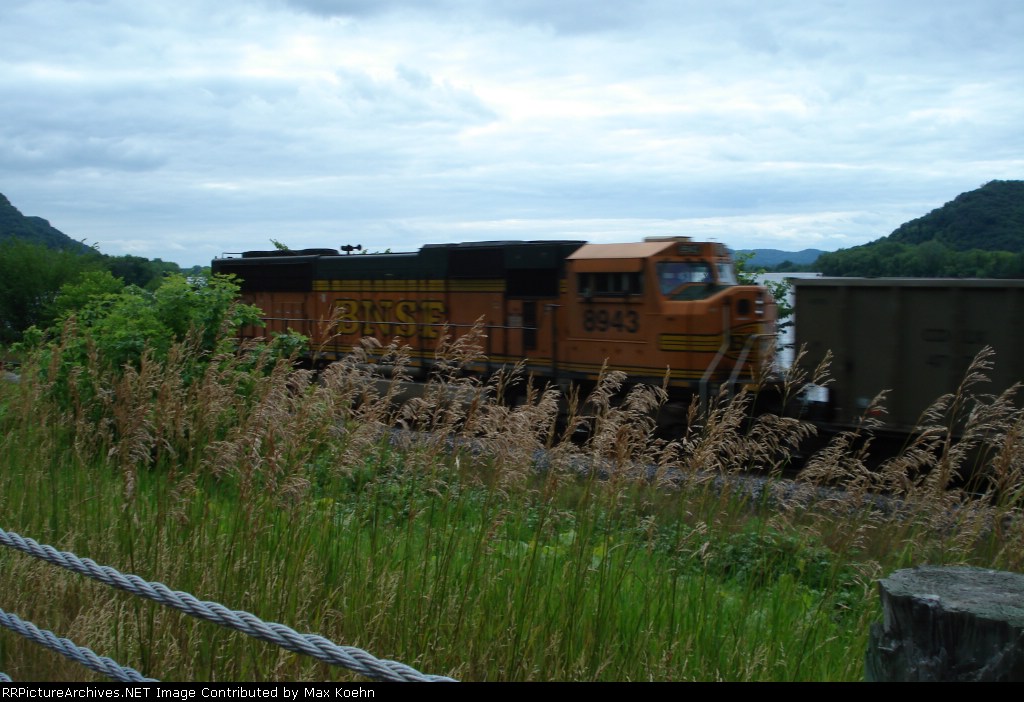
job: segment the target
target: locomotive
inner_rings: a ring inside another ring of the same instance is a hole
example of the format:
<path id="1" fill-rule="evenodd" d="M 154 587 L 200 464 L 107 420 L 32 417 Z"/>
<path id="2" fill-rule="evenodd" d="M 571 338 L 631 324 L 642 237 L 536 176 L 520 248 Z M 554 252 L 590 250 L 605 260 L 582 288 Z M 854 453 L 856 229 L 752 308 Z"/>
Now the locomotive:
<path id="1" fill-rule="evenodd" d="M 245 336 L 266 336 L 291 330 L 307 335 L 319 361 L 331 361 L 347 354 L 365 336 L 385 342 L 396 340 L 410 349 L 411 371 L 426 375 L 435 361 L 435 350 L 442 336 L 462 334 L 477 325 L 484 326 L 486 359 L 471 370 L 484 374 L 523 360 L 533 377 L 565 385 L 596 380 L 603 367 L 624 371 L 634 383 L 666 384 L 670 396 L 690 396 L 750 382 L 775 353 L 776 305 L 766 287 L 738 284 L 729 250 L 718 242 L 697 242 L 685 237 L 668 237 L 621 244 L 592 244 L 581 241 L 508 241 L 425 245 L 413 253 L 351 253 L 352 248 L 257 251 L 225 255 L 212 261 L 212 273 L 237 275 L 243 301 L 263 309 L 265 327 L 242 330 Z"/>

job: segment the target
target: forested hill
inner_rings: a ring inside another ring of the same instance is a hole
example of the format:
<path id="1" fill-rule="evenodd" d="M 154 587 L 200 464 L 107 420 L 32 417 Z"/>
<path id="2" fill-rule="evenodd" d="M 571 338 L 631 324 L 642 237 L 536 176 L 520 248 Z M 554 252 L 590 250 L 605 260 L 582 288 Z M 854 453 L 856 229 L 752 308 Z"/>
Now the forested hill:
<path id="1" fill-rule="evenodd" d="M 956 251 L 974 250 L 1024 252 L 1024 181 L 992 181 L 981 188 L 961 194 L 950 202 L 924 216 L 903 224 L 887 238 L 892 241 L 914 245 L 934 240 Z"/>
<path id="2" fill-rule="evenodd" d="M 101 285 L 102 292 L 113 292 L 129 285 L 156 290 L 167 274 L 182 272 L 177 264 L 128 255 L 109 256 L 62 233 L 41 217 L 26 217 L 0 193 L 0 345 L 19 340 L 23 331 L 33 324 L 42 328 L 54 321 L 57 311 L 53 304 L 59 290 L 66 284 L 81 284 L 87 274 L 96 274 L 88 285 Z M 202 271 L 197 267 L 188 272 L 198 276 Z"/>
<path id="3" fill-rule="evenodd" d="M 1024 181 L 991 181 L 979 189 L 964 193 L 932 212 L 903 224 L 888 236 L 867 244 L 822 255 L 815 266 L 826 275 L 853 276 L 915 276 L 1024 278 Z"/>
<path id="4" fill-rule="evenodd" d="M 82 243 L 73 239 L 52 226 L 47 220 L 39 217 L 29 217 L 22 214 L 4 195 L 0 193 L 0 242 L 9 239 L 20 239 L 30 243 L 43 245 L 50 249 L 86 252 L 89 247 Z"/>

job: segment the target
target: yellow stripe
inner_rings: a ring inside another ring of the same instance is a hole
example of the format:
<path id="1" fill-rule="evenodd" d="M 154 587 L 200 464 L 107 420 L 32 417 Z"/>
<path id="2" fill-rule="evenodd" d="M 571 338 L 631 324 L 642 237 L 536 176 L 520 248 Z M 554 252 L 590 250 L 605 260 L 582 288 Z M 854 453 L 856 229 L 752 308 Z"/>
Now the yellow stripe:
<path id="1" fill-rule="evenodd" d="M 367 279 L 365 280 L 316 280 L 313 284 L 314 291 L 335 292 L 441 292 L 445 290 L 444 280 L 391 280 Z"/>
<path id="2" fill-rule="evenodd" d="M 700 335 L 660 334 L 658 341 L 658 348 L 662 351 L 696 351 L 713 352 L 720 348 L 722 341 L 722 335 L 718 334 L 710 335 Z"/>

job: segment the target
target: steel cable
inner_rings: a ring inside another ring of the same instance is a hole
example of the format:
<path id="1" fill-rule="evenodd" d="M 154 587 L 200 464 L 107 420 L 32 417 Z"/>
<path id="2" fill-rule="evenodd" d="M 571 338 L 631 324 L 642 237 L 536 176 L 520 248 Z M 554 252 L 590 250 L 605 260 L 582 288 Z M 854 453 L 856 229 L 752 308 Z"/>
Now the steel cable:
<path id="1" fill-rule="evenodd" d="M 254 615 L 245 611 L 231 610 L 216 602 L 201 601 L 188 593 L 172 590 L 160 582 L 151 583 L 135 575 L 126 575 L 109 566 L 101 566 L 87 558 L 80 558 L 72 553 L 59 551 L 48 545 L 41 545 L 34 540 L 0 529 L 0 543 L 32 556 L 116 588 L 154 601 L 203 620 L 238 630 L 254 638 L 269 642 L 291 651 L 308 655 L 328 663 L 341 666 L 375 680 L 381 681 L 436 682 L 440 681 L 455 682 L 449 677 L 424 674 L 402 663 L 379 659 L 359 648 L 338 645 L 322 637 L 311 634 L 301 634 L 282 624 L 265 622 Z"/>
<path id="2" fill-rule="evenodd" d="M 158 682 L 158 680 L 146 677 L 133 668 L 122 666 L 112 659 L 98 655 L 90 649 L 78 646 L 68 639 L 59 637 L 47 630 L 41 630 L 31 622 L 27 622 L 14 615 L 0 609 L 0 625 L 5 627 L 39 644 L 110 678 L 122 682 Z M 0 682 L 11 682 L 10 678 L 0 672 Z"/>

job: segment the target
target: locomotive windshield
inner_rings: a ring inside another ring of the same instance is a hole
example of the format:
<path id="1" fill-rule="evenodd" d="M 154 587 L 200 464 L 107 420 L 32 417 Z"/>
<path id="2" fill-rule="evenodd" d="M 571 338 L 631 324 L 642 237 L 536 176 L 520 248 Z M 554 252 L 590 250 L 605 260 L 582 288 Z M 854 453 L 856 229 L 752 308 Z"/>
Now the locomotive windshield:
<path id="1" fill-rule="evenodd" d="M 657 276 L 661 294 L 672 300 L 693 300 L 706 298 L 724 287 L 736 284 L 735 275 L 730 263 L 718 263 L 713 266 L 705 261 L 662 261 L 657 263 Z"/>
<path id="2" fill-rule="evenodd" d="M 738 283 L 732 262 L 717 262 L 718 278 L 718 282 L 720 286 L 737 285 Z"/>

